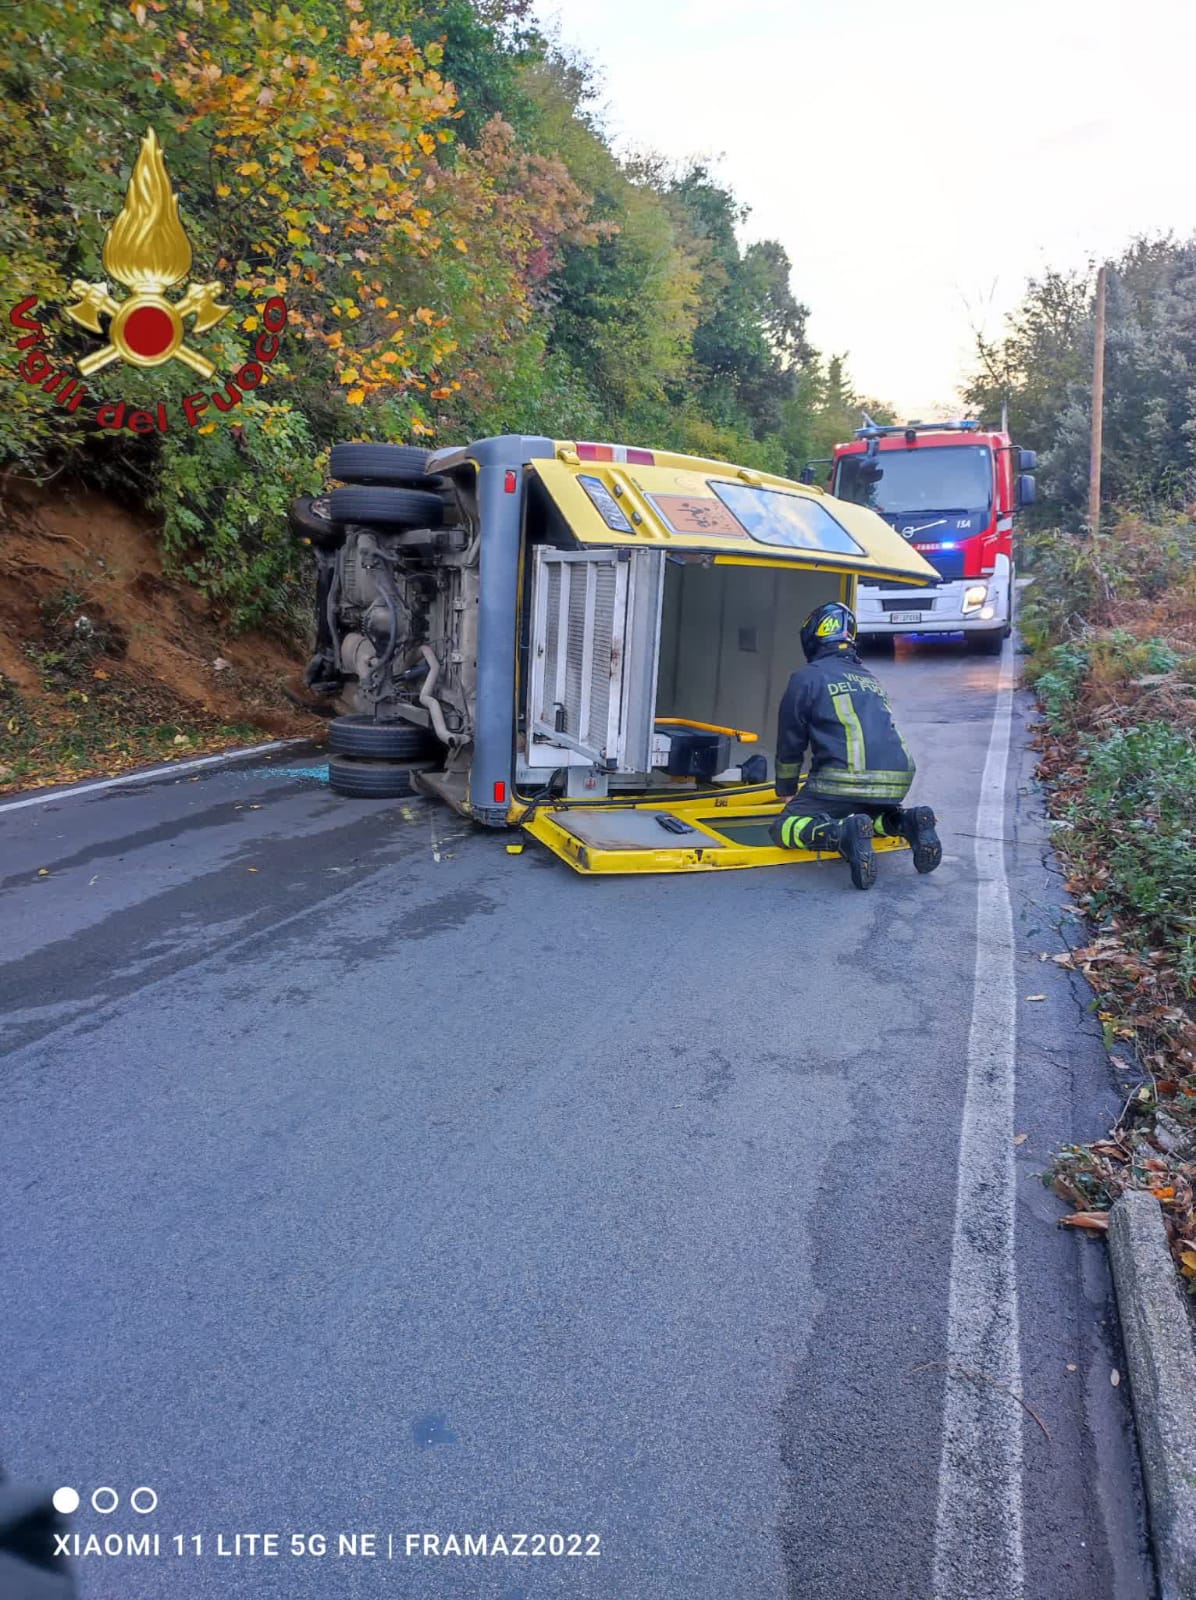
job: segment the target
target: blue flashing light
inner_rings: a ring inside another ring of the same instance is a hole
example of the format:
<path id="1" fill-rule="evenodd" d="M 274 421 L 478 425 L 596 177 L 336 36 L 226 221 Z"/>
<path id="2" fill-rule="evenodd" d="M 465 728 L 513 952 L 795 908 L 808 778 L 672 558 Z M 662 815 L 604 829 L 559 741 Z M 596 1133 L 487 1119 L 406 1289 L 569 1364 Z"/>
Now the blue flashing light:
<path id="1" fill-rule="evenodd" d="M 874 422 L 864 413 L 866 424 L 853 432 L 853 438 L 871 440 L 898 435 L 916 435 L 921 432 L 952 431 L 974 432 L 980 429 L 980 419 L 961 419 L 937 422 L 913 421 L 903 424 L 881 425 Z M 910 438 L 908 442 L 913 444 L 914 439 Z"/>

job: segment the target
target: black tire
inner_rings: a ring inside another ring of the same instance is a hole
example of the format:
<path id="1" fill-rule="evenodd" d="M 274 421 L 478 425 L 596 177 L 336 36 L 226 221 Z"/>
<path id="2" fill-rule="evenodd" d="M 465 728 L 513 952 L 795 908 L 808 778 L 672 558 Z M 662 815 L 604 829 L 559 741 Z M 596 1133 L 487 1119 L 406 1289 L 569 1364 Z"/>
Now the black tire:
<path id="1" fill-rule="evenodd" d="M 988 656 L 996 656 L 1000 654 L 1006 635 L 1005 628 L 1001 628 L 979 632 L 969 632 L 965 634 L 965 648 L 968 654 Z"/>
<path id="2" fill-rule="evenodd" d="M 370 485 L 409 485 L 426 477 L 428 452 L 417 448 L 399 445 L 368 443 L 339 443 L 331 448 L 329 476 L 349 484 Z"/>
<path id="3" fill-rule="evenodd" d="M 412 783 L 412 767 L 385 760 L 372 760 L 334 755 L 328 762 L 329 784 L 334 793 L 348 798 L 401 798 L 415 793 Z"/>
<path id="4" fill-rule="evenodd" d="M 288 522 L 293 535 L 303 541 L 322 548 L 335 548 L 344 542 L 345 530 L 333 518 L 329 495 L 315 497 L 305 496 L 293 500 L 288 509 Z"/>
<path id="5" fill-rule="evenodd" d="M 443 751 L 440 741 L 428 730 L 404 721 L 380 723 L 367 716 L 340 716 L 332 722 L 329 729 L 329 750 L 334 754 L 379 760 L 422 761 L 433 759 Z"/>
<path id="6" fill-rule="evenodd" d="M 437 495 L 425 491 L 387 487 L 351 487 L 332 489 L 329 497 L 333 519 L 339 522 L 375 524 L 404 528 L 439 528 L 443 522 L 444 504 Z"/>

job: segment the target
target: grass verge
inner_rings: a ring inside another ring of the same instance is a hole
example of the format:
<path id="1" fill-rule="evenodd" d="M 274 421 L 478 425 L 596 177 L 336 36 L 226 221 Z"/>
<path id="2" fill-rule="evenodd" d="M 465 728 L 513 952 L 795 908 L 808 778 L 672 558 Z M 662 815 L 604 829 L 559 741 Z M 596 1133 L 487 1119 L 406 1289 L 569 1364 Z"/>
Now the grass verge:
<path id="1" fill-rule="evenodd" d="M 36 714 L 11 681 L 0 674 L 0 794 L 74 782 L 87 777 L 114 775 L 135 766 L 253 743 L 268 736 L 252 725 L 203 720 L 164 692 L 115 682 L 102 668 L 87 688 L 71 687 L 49 700 L 40 696 Z"/>
<path id="2" fill-rule="evenodd" d="M 1196 1295 L 1196 609 L 1196 522 L 1188 517 L 1162 527 L 1123 517 L 1095 562 L 1088 542 L 1053 532 L 1035 540 L 1036 579 L 1023 610 L 1023 635 L 1031 650 L 1027 674 L 1043 706 L 1040 773 L 1047 786 L 1057 848 L 1067 868 L 1069 892 L 1090 923 L 1089 942 L 1054 960 L 1083 972 L 1096 992 L 1098 1012 L 1115 1065 L 1132 1081 L 1121 1115 L 1106 1139 L 1059 1150 L 1044 1178 L 1073 1209 L 1066 1224 L 1104 1232 L 1113 1200 L 1128 1187 L 1150 1190 L 1162 1203 L 1172 1253 L 1191 1293 Z"/>

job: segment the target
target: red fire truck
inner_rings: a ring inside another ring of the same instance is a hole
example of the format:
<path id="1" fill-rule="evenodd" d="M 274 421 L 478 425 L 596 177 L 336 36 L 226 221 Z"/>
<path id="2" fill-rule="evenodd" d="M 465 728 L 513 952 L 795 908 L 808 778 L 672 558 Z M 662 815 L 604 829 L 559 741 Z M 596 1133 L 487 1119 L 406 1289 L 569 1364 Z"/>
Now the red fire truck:
<path id="1" fill-rule="evenodd" d="M 983 431 L 976 420 L 882 426 L 867 420 L 849 442 L 834 446 L 830 487 L 835 496 L 874 509 L 938 571 L 938 583 L 923 589 L 858 586 L 858 619 L 861 636 L 879 638 L 905 633 L 928 634 L 963 633 L 969 651 L 997 654 L 1012 628 L 1014 600 L 1013 526 L 1015 513 L 1034 502 L 1036 453 L 1013 446 L 1007 430 Z"/>

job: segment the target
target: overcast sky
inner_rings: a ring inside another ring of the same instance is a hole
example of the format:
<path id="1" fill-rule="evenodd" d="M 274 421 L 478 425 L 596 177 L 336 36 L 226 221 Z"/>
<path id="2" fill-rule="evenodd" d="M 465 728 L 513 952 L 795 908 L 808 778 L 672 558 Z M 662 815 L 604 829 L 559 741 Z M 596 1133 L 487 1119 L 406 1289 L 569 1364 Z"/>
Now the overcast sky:
<path id="1" fill-rule="evenodd" d="M 1069 267 L 1118 250 L 1137 231 L 1196 233 L 1196 0 L 1004 0 L 1000 6 L 941 0 L 536 0 L 539 19 L 599 68 L 605 127 L 619 149 L 654 149 L 671 158 L 721 156 L 717 171 L 751 209 L 743 238 L 777 237 L 791 255 L 795 293 L 811 308 L 810 335 L 823 352 L 847 352 L 856 386 L 913 417 L 953 411 L 978 327 L 996 334 L 1028 277 L 1048 266 Z"/>

